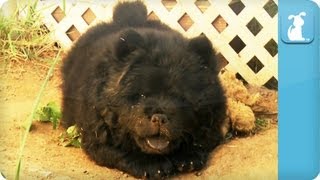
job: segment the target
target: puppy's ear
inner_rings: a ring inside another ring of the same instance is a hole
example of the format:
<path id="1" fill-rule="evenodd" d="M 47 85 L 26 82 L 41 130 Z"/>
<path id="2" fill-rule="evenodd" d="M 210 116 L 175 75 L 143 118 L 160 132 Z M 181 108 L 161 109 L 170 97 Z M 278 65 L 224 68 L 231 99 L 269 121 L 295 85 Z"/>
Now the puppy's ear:
<path id="1" fill-rule="evenodd" d="M 201 57 L 202 60 L 204 64 L 208 64 L 211 58 L 214 54 L 214 49 L 213 51 L 212 45 L 210 41 L 206 36 L 202 35 L 199 36 L 194 38 L 190 40 L 188 48 L 189 48 L 189 50 L 194 52 Z"/>
<path id="2" fill-rule="evenodd" d="M 296 16 L 292 15 L 291 15 L 287 18 L 290 20 L 294 18 Z"/>
<path id="3" fill-rule="evenodd" d="M 115 51 L 117 58 L 122 59 L 124 58 L 137 49 L 143 47 L 144 42 L 143 38 L 140 34 L 133 30 L 127 30 L 120 34 L 118 41 L 116 44 Z"/>
<path id="4" fill-rule="evenodd" d="M 305 12 L 301 12 L 300 14 L 299 12 L 299 16 L 306 16 L 306 13 Z"/>

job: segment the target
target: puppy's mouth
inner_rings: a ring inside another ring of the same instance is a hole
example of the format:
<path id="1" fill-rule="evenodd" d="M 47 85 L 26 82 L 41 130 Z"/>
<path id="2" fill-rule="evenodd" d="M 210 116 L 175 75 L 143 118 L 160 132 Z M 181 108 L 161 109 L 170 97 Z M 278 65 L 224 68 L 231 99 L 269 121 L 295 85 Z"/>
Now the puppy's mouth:
<path id="1" fill-rule="evenodd" d="M 158 151 L 161 151 L 168 147 L 169 143 L 170 143 L 167 139 L 166 137 L 162 136 L 153 136 L 151 137 L 147 137 L 146 140 L 146 144 L 151 148 Z"/>

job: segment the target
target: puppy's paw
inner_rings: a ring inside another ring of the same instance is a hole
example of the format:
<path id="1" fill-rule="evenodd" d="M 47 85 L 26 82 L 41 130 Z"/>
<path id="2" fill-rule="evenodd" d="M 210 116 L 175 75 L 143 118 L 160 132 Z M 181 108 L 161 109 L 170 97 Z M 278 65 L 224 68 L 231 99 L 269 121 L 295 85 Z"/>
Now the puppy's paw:
<path id="1" fill-rule="evenodd" d="M 169 176 L 173 174 L 174 174 L 174 167 L 172 163 L 167 159 L 162 157 L 145 157 L 147 156 L 139 158 L 129 160 L 131 161 L 126 161 L 126 162 L 122 168 L 119 168 L 138 178 L 149 179 L 164 179 Z"/>
<path id="2" fill-rule="evenodd" d="M 207 157 L 207 154 L 205 153 L 201 154 L 197 153 L 188 153 L 190 154 L 178 155 L 177 156 L 172 158 L 172 162 L 173 162 L 176 169 L 180 172 L 189 172 L 196 171 L 202 169 L 205 165 Z"/>
<path id="3" fill-rule="evenodd" d="M 150 165 L 145 168 L 145 173 L 144 171 L 143 177 L 149 179 L 164 179 L 169 176 L 173 174 L 174 172 L 174 167 L 171 162 L 170 162 L 166 160 L 161 162 L 160 162 Z"/>
<path id="4" fill-rule="evenodd" d="M 183 172 L 190 172 L 201 169 L 201 168 L 204 164 L 204 162 L 202 161 L 198 161 L 200 160 L 192 159 L 194 160 L 182 161 L 181 162 L 176 164 L 178 171 Z"/>

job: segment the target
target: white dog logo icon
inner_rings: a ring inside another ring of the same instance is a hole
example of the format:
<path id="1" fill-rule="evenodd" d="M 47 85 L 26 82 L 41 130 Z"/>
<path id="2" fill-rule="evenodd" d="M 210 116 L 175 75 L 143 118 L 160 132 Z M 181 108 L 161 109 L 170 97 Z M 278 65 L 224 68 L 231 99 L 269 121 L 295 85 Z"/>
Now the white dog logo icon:
<path id="1" fill-rule="evenodd" d="M 305 12 L 301 12 L 297 15 L 289 15 L 288 18 L 289 20 L 293 19 L 293 25 L 290 25 L 290 26 L 287 33 L 289 40 L 294 41 L 305 41 L 305 39 L 302 35 L 302 27 L 304 24 L 304 19 L 303 21 L 302 16 L 306 16 L 306 14 Z"/>

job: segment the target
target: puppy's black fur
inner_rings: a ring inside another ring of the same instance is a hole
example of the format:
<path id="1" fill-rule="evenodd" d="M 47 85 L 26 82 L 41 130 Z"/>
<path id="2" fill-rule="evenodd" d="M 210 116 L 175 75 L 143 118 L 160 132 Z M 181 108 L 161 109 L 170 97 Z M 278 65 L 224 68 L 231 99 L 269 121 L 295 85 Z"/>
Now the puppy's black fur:
<path id="1" fill-rule="evenodd" d="M 114 11 L 113 22 L 100 24 L 92 28 L 79 38 L 65 58 L 62 70 L 63 74 L 63 112 L 62 125 L 66 127 L 76 124 L 82 135 L 82 148 L 97 164 L 124 171 L 136 177 L 161 178 L 181 172 L 200 170 L 206 163 L 209 152 L 218 145 L 222 138 L 221 127 L 225 118 L 225 98 L 217 74 L 216 61 L 211 43 L 206 37 L 202 36 L 191 39 L 187 39 L 177 32 L 158 21 L 147 20 L 147 11 L 142 2 L 124 2 L 117 5 Z"/>

